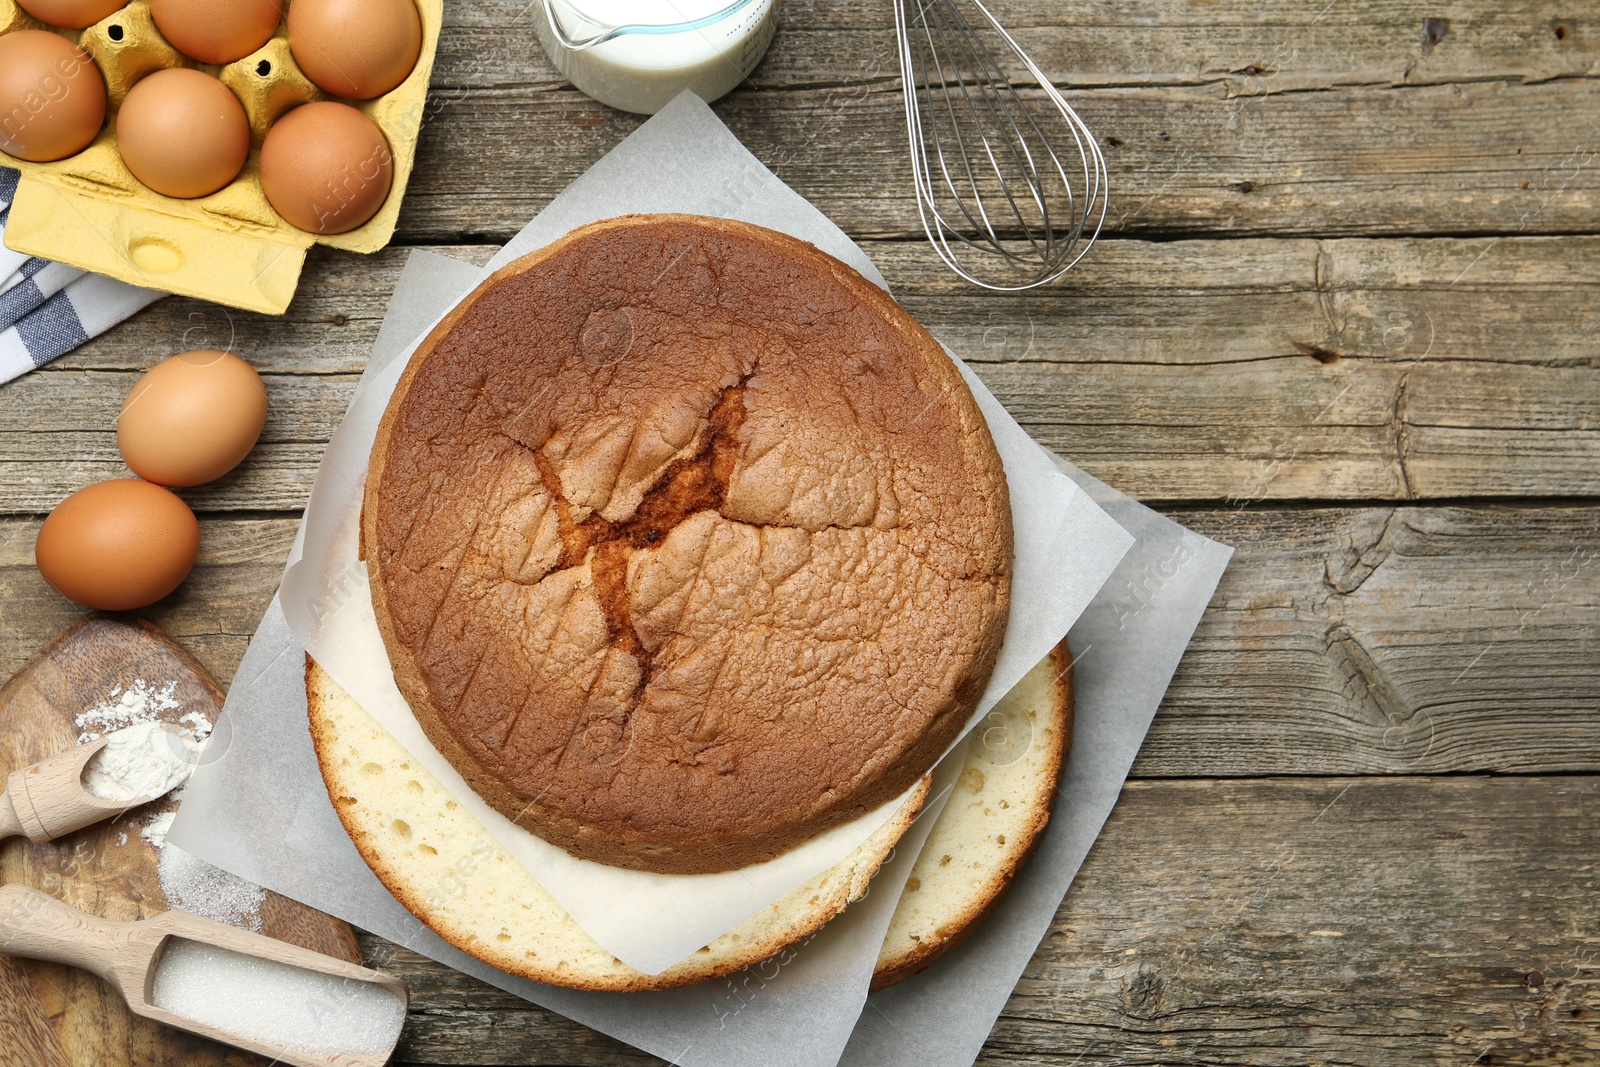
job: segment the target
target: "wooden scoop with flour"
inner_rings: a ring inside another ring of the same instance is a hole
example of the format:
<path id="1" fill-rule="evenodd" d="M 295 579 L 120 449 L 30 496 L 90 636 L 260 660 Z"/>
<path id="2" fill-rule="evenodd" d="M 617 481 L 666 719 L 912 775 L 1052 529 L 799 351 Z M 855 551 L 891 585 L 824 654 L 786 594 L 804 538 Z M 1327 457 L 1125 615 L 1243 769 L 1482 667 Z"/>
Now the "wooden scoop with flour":
<path id="1" fill-rule="evenodd" d="M 407 988 L 393 977 L 306 949 L 181 912 L 169 911 L 138 922 L 111 922 L 86 914 L 30 887 L 0 886 L 0 953 L 63 963 L 93 972 L 121 993 L 133 1012 L 161 1023 L 302 1067 L 382 1067 L 398 1042 L 407 1007 Z"/>
<path id="2" fill-rule="evenodd" d="M 13 772 L 6 780 L 6 789 L 0 796 L 0 840 L 24 834 L 34 844 L 43 844 L 156 799 L 155 795 L 110 800 L 96 795 L 84 785 L 85 767 L 112 739 L 108 736 Z M 181 728 L 166 725 L 165 729 L 175 740 L 186 735 Z"/>

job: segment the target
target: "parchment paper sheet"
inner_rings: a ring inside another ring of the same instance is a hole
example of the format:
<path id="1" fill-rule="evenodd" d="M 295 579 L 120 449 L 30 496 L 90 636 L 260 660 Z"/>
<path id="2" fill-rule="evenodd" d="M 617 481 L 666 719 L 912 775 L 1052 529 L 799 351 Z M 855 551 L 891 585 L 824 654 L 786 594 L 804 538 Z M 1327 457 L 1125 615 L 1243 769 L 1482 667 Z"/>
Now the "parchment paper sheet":
<path id="1" fill-rule="evenodd" d="M 1138 540 L 1068 636 L 1074 656 L 1075 732 L 1051 821 L 1038 850 L 1016 878 L 1006 898 L 977 932 L 924 973 L 870 997 L 842 1060 L 843 1067 L 969 1067 L 1050 924 L 1058 906 L 1112 808 L 1169 682 L 1232 554 L 1232 548 L 1203 537 L 1154 512 L 1052 454 L 1051 458 Z"/>
<path id="2" fill-rule="evenodd" d="M 812 939 L 775 959 L 725 979 L 664 993 L 595 994 L 537 985 L 491 969 L 442 942 L 389 896 L 356 853 L 326 797 L 305 723 L 302 651 L 288 629 L 278 599 L 270 606 L 236 675 L 223 716 L 188 791 L 169 840 L 199 857 L 679 1064 L 728 1067 L 742 1064 L 809 1067 L 849 1064 L 967 1064 L 974 1058 L 1112 805 L 1168 681 L 1231 553 L 1123 497 L 1059 460 L 1053 461 L 1132 534 L 1136 543 L 1072 632 L 1078 662 L 1076 735 L 1055 816 L 1043 844 L 999 909 L 963 946 L 920 977 L 873 998 L 863 1014 L 865 987 L 892 909 L 934 813 L 922 817 L 864 898 Z M 478 280 L 478 269 L 426 253 L 414 253 L 392 303 L 430 321 Z M 390 319 L 381 333 L 369 379 L 416 334 L 415 324 Z M 850 250 L 807 236 L 836 256 Z"/>
<path id="3" fill-rule="evenodd" d="M 395 684 L 374 616 L 365 567 L 357 557 L 361 490 L 377 424 L 415 343 L 450 306 L 433 300 L 392 304 L 388 318 L 397 328 L 382 341 L 404 340 L 407 350 L 381 371 L 369 374 L 323 459 L 297 547 L 287 567 L 280 599 L 292 633 L 324 669 L 432 774 L 603 948 L 639 971 L 658 974 L 846 857 L 901 806 L 899 800 L 811 840 L 770 862 L 720 874 L 669 877 L 582 861 L 513 824 L 481 799 L 427 739 Z M 834 248 L 851 264 L 876 276 L 868 259 L 829 220 L 765 169 L 697 98 L 688 94 L 638 130 L 575 182 L 493 260 L 489 268 L 564 235 L 572 226 L 628 212 L 673 211 L 731 215 Z M 999 448 L 1011 493 L 1015 546 L 1011 608 L 1004 644 L 991 681 L 970 722 L 976 722 L 1063 636 L 1125 553 L 1132 539 L 1052 464 L 982 384 L 957 361 L 967 375 Z"/>

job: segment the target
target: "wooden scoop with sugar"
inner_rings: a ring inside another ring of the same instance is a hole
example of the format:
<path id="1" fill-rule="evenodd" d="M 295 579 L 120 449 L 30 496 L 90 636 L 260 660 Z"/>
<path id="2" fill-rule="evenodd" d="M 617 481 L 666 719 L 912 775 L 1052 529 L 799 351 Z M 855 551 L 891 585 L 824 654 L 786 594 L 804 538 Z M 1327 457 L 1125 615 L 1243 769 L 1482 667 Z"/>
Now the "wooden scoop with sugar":
<path id="1" fill-rule="evenodd" d="M 27 886 L 0 886 L 0 952 L 75 966 L 94 973 L 121 992 L 133 1012 L 162 1023 L 301 1067 L 378 1067 L 387 1062 L 399 1038 L 408 1003 L 406 987 L 396 978 L 303 948 L 173 910 L 136 922 L 112 922 L 89 915 Z"/>

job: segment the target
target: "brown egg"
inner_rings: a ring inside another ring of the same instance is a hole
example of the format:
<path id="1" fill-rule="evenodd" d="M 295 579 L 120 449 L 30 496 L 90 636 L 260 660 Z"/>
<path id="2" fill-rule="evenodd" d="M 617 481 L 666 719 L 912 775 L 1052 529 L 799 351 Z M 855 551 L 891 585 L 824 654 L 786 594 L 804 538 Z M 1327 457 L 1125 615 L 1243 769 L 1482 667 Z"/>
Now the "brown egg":
<path id="1" fill-rule="evenodd" d="M 0 37 L 0 150 L 17 158 L 37 162 L 57 161 L 79 152 L 95 139 L 104 121 L 107 103 L 105 82 L 89 54 L 61 36 L 43 30 L 21 30 Z"/>
<path id="2" fill-rule="evenodd" d="M 18 4 L 32 16 L 50 25 L 76 29 L 85 28 L 107 17 L 126 6 L 129 0 L 18 0 Z"/>
<path id="3" fill-rule="evenodd" d="M 276 31 L 282 16 L 282 0 L 149 0 L 150 12 L 159 32 L 171 45 L 186 55 L 206 63 L 228 63 L 250 54 L 268 42 Z"/>
<path id="4" fill-rule="evenodd" d="M 116 133 L 121 157 L 137 179 L 156 192 L 175 198 L 194 198 L 208 195 L 228 185 L 241 172 L 249 152 L 250 131 L 247 116 L 237 97 L 217 79 L 194 69 L 174 68 L 154 72 L 136 83 L 124 99 L 116 119 Z"/>
<path id="5" fill-rule="evenodd" d="M 415 66 L 421 50 L 422 26 L 414 0 L 294 0 L 288 16 L 288 38 L 295 63 L 319 87 L 335 96 L 368 100 L 388 92 L 403 82 Z"/>
<path id="6" fill-rule="evenodd" d="M 292 225 L 314 233 L 337 234 L 358 228 L 376 214 L 387 198 L 393 179 L 392 155 L 383 133 L 370 119 L 349 105 L 328 101 L 306 104 L 289 112 L 269 130 L 259 157 L 262 189 L 275 210 Z"/>
<path id="7" fill-rule="evenodd" d="M 267 396 L 260 378 L 251 366 L 238 356 L 211 349 L 178 354 L 161 362 L 139 379 L 127 396 L 117 423 L 118 446 L 129 468 L 144 479 L 164 486 L 187 487 L 215 480 L 238 465 L 253 448 L 263 428 L 267 412 Z"/>
<path id="8" fill-rule="evenodd" d="M 187 505 L 169 490 L 135 478 L 95 483 L 71 495 L 53 510 L 40 529 L 35 546 L 36 563 L 45 579 L 64 596 L 88 607 L 111 611 L 131 610 L 153 603 L 175 590 L 192 569 L 197 557 L 200 535 L 197 521 Z"/>

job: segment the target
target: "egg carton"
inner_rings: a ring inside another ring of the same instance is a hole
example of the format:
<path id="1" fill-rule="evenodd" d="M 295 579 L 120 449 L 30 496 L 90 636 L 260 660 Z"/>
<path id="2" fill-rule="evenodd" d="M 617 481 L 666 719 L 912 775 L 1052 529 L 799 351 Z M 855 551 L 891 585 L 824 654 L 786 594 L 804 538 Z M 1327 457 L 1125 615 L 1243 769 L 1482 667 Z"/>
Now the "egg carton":
<path id="1" fill-rule="evenodd" d="M 393 184 L 387 200 L 374 217 L 358 229 L 335 235 L 314 234 L 291 226 L 274 211 L 261 189 L 258 152 L 270 126 L 298 104 L 334 98 L 317 87 L 294 64 L 283 23 L 269 43 L 250 55 L 226 65 L 203 64 L 179 53 L 157 31 L 145 0 L 138 0 L 84 31 L 67 31 L 41 24 L 11 0 L 0 0 L 0 35 L 29 28 L 50 30 L 79 43 L 95 60 L 108 89 L 108 118 L 95 140 L 78 154 L 57 162 L 35 164 L 0 153 L 0 164 L 23 171 L 5 228 L 5 244 L 12 249 L 147 287 L 270 314 L 282 314 L 292 299 L 308 248 L 314 243 L 361 253 L 377 252 L 391 240 L 414 161 L 442 19 L 443 0 L 416 0 L 424 35 L 417 65 L 399 87 L 371 101 L 345 101 L 367 115 L 385 133 L 393 159 Z M 168 198 L 142 185 L 123 164 L 114 135 L 116 112 L 131 86 L 151 71 L 185 66 L 214 74 L 239 97 L 252 130 L 250 158 L 238 178 L 217 193 L 193 200 Z"/>

